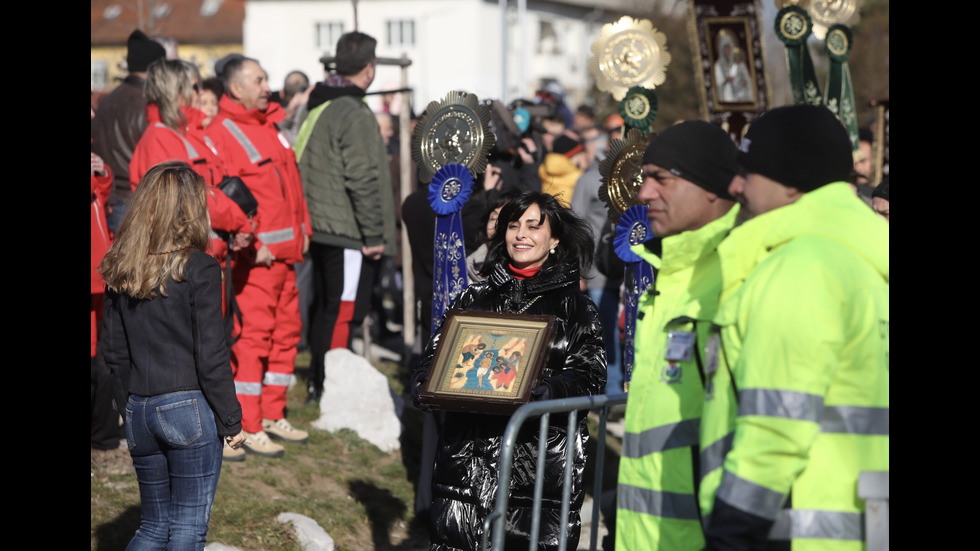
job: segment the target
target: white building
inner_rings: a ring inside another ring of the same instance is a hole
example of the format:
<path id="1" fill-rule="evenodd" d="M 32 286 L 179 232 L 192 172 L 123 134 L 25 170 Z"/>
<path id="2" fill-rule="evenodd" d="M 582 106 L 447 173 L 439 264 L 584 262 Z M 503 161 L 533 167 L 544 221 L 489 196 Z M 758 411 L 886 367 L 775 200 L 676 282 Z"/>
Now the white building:
<path id="1" fill-rule="evenodd" d="M 303 70 L 314 82 L 324 79 L 324 68 L 319 58 L 332 55 L 339 35 L 357 29 L 378 39 L 377 56 L 384 58 L 408 58 L 411 62 L 407 74 L 413 110 L 418 114 L 432 101 L 442 100 L 451 89 L 474 93 L 481 99 L 500 99 L 506 103 L 519 98 L 529 99 L 551 78 L 565 86 L 568 106 L 573 109 L 584 101 L 594 80 L 588 69 L 592 45 L 604 24 L 617 21 L 624 15 L 647 18 L 657 2 L 621 0 L 561 1 L 499 0 L 247 0 L 243 36 L 244 55 L 257 58 L 268 73 L 272 90 L 280 89 L 288 71 Z M 368 93 L 401 88 L 401 67 L 382 65 Z M 380 108 L 381 96 L 369 96 L 372 108 Z"/>

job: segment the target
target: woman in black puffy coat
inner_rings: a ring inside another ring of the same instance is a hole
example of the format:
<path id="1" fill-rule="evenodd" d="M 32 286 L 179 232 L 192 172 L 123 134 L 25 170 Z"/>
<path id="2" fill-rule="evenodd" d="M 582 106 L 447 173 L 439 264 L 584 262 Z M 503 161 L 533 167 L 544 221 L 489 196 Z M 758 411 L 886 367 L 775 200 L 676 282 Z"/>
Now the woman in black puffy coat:
<path id="1" fill-rule="evenodd" d="M 579 285 L 580 276 L 592 263 L 595 247 L 589 224 L 548 194 L 529 190 L 509 202 L 500 213 L 482 270 L 485 280 L 468 286 L 449 308 L 510 313 L 556 315 L 550 351 L 532 395 L 535 400 L 602 394 L 606 380 L 606 354 L 598 309 Z M 478 550 L 482 541 L 483 523 L 495 505 L 503 438 L 509 416 L 446 411 L 439 439 L 433 477 L 429 527 L 431 551 Z M 561 534 L 560 515 L 567 445 L 574 446 L 570 509 L 567 528 L 568 549 L 576 549 L 581 529 L 580 509 L 584 499 L 583 476 L 588 435 L 585 412 L 580 412 L 576 433 L 568 435 L 566 414 L 551 414 L 543 485 L 538 550 L 557 550 Z M 516 440 L 506 524 L 506 549 L 528 549 L 531 526 L 539 427 L 537 422 L 525 423 Z M 441 329 L 432 336 L 413 375 L 412 394 L 417 408 L 429 409 L 417 399 L 442 333 Z"/>

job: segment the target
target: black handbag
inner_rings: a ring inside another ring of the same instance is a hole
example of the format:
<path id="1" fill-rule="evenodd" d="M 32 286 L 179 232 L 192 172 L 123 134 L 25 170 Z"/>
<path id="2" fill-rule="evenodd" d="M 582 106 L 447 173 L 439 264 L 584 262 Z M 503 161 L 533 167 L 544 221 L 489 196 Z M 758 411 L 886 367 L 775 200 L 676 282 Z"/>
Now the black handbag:
<path id="1" fill-rule="evenodd" d="M 235 296 L 232 278 L 232 238 L 230 232 L 218 230 L 214 230 L 216 234 L 223 238 L 228 244 L 227 256 L 225 264 L 225 285 L 226 299 L 225 325 L 227 341 L 229 346 L 238 340 L 238 335 L 234 335 L 234 320 L 237 319 L 240 328 L 242 321 L 242 315 Z M 235 176 L 231 176 L 224 179 L 217 187 L 237 204 L 249 218 L 257 213 L 258 201 L 240 178 Z"/>
<path id="2" fill-rule="evenodd" d="M 242 180 L 236 176 L 232 176 L 226 178 L 217 185 L 218 189 L 234 201 L 249 218 L 253 217 L 257 213 L 258 201 L 254 196 Z M 221 230 L 214 230 L 217 235 L 226 241 L 230 240 L 231 236 L 229 232 Z"/>
<path id="3" fill-rule="evenodd" d="M 255 215 L 257 211 L 258 204 L 257 200 L 242 180 L 236 176 L 232 176 L 224 179 L 217 187 L 237 204 L 247 216 L 251 217 Z"/>

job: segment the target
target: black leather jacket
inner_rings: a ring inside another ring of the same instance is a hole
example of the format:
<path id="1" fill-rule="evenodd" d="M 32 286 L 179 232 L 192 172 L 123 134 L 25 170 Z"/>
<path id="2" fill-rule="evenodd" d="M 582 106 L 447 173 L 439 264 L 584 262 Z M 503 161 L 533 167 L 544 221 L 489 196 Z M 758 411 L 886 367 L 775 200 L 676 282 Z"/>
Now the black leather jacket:
<path id="1" fill-rule="evenodd" d="M 469 285 L 450 307 L 472 310 L 515 313 L 536 297 L 540 297 L 523 313 L 530 314 L 553 314 L 557 317 L 551 349 L 540 378 L 554 398 L 602 394 L 606 380 L 606 355 L 598 310 L 586 294 L 579 290 L 579 270 L 573 259 L 570 263 L 545 265 L 534 278 L 523 280 L 513 277 L 507 268 L 499 266 L 487 280 Z M 430 532 L 432 551 L 473 550 L 481 546 L 484 521 L 495 505 L 503 436 L 509 417 L 502 415 L 447 412 L 440 432 L 433 478 Z M 540 549 L 559 549 L 561 498 L 564 480 L 566 446 L 574 445 L 569 521 L 567 528 L 568 549 L 576 549 L 581 527 L 580 510 L 584 498 L 583 477 L 586 460 L 585 452 L 589 437 L 585 412 L 580 412 L 576 434 L 567 435 L 567 415 L 552 414 L 550 418 L 539 536 Z M 506 520 L 506 548 L 527 549 L 531 527 L 539 425 L 528 421 L 517 436 Z M 441 330 L 429 342 L 416 369 L 428 371 Z"/>
<path id="2" fill-rule="evenodd" d="M 129 395 L 150 396 L 185 390 L 201 390 L 214 412 L 218 434 L 223 437 L 241 432 L 242 410 L 236 394 L 230 362 L 230 349 L 226 342 L 222 314 L 221 268 L 216 259 L 201 251 L 194 249 L 185 267 L 185 281 L 168 281 L 166 288 L 167 295 L 148 299 L 137 299 L 107 289 L 105 301 L 104 330 L 100 340 L 106 363 L 117 382 L 116 399 L 121 412 L 124 408 Z"/>

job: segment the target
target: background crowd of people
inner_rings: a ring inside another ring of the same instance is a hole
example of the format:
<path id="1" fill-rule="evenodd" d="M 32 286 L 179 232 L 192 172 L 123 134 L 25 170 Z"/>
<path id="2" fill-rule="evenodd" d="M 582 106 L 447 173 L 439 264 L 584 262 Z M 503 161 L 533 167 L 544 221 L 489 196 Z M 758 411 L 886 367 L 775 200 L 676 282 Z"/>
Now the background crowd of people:
<path id="1" fill-rule="evenodd" d="M 275 94 L 259 60 L 232 53 L 215 64 L 213 77 L 202 78 L 202 68 L 176 57 L 175 46 L 135 30 L 127 43 L 129 76 L 92 112 L 92 448 L 113 449 L 126 437 L 135 465 L 151 456 L 179 462 L 177 448 L 147 448 L 154 435 L 122 430 L 134 412 L 133 397 L 167 396 L 164 405 L 188 391 L 204 392 L 218 428 L 209 442 L 215 446 L 226 435 L 219 461 L 242 461 L 249 453 L 274 458 L 307 441 L 308 433 L 287 421 L 286 392 L 293 379 L 297 351 L 308 348 L 312 356 L 306 403 L 321 404 L 327 350 L 352 347 L 366 317 L 378 332 L 396 333 L 405 316 L 414 316 L 418 330 L 405 357 L 405 382 L 426 419 L 415 514 L 429 519 L 434 549 L 464 549 L 479 541 L 483 517 L 493 506 L 492 498 L 473 505 L 460 497 L 493 485 L 505 419 L 431 411 L 416 398 L 440 335 L 432 318 L 434 213 L 413 165 L 413 189 L 400 201 L 398 118 L 370 109 L 364 99 L 377 70 L 376 39 L 356 31 L 343 35 L 321 82 L 293 70 Z M 739 538 L 760 538 L 779 511 L 747 510 L 734 494 L 746 479 L 785 496 L 801 480 L 810 485 L 804 461 L 795 466 L 796 477 L 772 480 L 744 465 L 745 446 L 733 448 L 720 464 L 698 466 L 698 450 L 717 443 L 697 428 L 710 418 L 714 438 L 754 432 L 723 408 L 705 405 L 705 395 L 760 385 L 750 369 L 754 343 L 723 300 L 736 292 L 718 275 L 726 265 L 726 247 L 784 206 L 809 213 L 817 197 L 832 196 L 856 227 L 867 227 L 858 249 L 876 235 L 884 251 L 867 270 L 842 253 L 820 251 L 822 261 L 846 263 L 885 294 L 866 314 L 887 316 L 887 226 L 867 222 L 872 211 L 888 221 L 888 179 L 872 188 L 870 132 L 862 132 L 860 149 L 842 158 L 823 113 L 776 109 L 751 127 L 740 152 L 723 130 L 704 121 L 679 121 L 656 136 L 643 156 L 643 185 L 637 198 L 648 207 L 653 240 L 635 252 L 658 271 L 655 287 L 641 298 L 632 386 L 624 417 L 626 433 L 615 522 L 616 544 L 626 550 L 651 540 L 668 549 L 714 547 L 744 526 Z M 560 83 L 550 82 L 531 98 L 506 105 L 487 99 L 496 143 L 461 212 L 469 285 L 452 306 L 481 310 L 555 314 L 563 325 L 534 396 L 538 399 L 624 392 L 623 266 L 611 251 L 614 227 L 599 196 L 601 162 L 627 129 L 619 113 L 597 114 L 590 105 L 568 106 Z M 219 389 L 143 384 L 121 372 L 188 368 L 137 359 L 123 310 L 127 300 L 166 301 L 152 293 L 133 293 L 120 276 L 105 281 L 106 253 L 124 241 L 131 256 L 137 234 L 172 231 L 126 215 L 135 196 L 149 183 L 160 196 L 164 168 L 179 174 L 187 186 L 200 185 L 209 227 L 207 243 L 152 238 L 181 268 L 167 271 L 174 286 L 183 281 L 184 269 L 219 273 L 220 309 L 206 313 L 224 331 L 202 335 L 172 318 L 175 333 L 159 338 L 227 349 L 206 366 L 186 357 L 199 370 L 228 369 Z M 824 147 L 800 162 L 810 176 L 772 160 L 795 117 L 825 133 Z M 577 449 L 570 534 L 577 539 L 586 428 L 583 417 L 575 435 L 553 421 L 550 438 Z M 413 311 L 401 312 L 401 240 L 407 232 L 416 301 Z M 509 538 L 529 532 L 530 487 L 511 487 L 515 519 Z M 884 408 L 887 451 L 887 367 L 868 376 L 885 388 L 839 406 Z M 725 371 L 699 351 L 714 338 L 740 343 L 741 355 L 729 348 Z M 841 320 L 843 332 L 826 338 L 845 346 L 873 319 Z M 828 373 L 849 369 L 853 360 L 813 345 Z M 773 392 L 785 392 L 782 383 L 835 404 L 834 385 L 802 388 L 777 380 Z M 154 481 L 138 469 L 144 507 L 165 498 L 150 489 Z M 161 527 L 145 512 L 138 537 L 159 539 Z M 556 547 L 559 524 L 547 522 L 541 539 Z M 675 497 L 670 510 L 644 500 L 667 492 Z M 887 453 L 876 447 L 868 462 L 887 471 Z M 811 435 L 794 440 L 792 453 L 802 456 L 815 437 Z M 675 431 L 669 444 L 644 442 L 657 431 Z M 217 471 L 197 469 L 199 484 L 217 484 Z M 717 317 L 733 323 L 716 336 L 708 332 Z M 536 450 L 537 435 L 527 434 L 518 444 Z M 110 340 L 105 337 L 103 312 L 112 312 Z M 471 450 L 467 470 L 459 463 L 463 448 Z M 239 412 L 225 400 L 232 385 Z M 549 449 L 562 466 L 564 449 Z M 711 476 L 709 494 L 701 484 L 701 475 Z M 869 357 L 877 352 L 864 334 Z M 827 292 L 814 282 L 813 296 Z M 742 304 L 750 314 L 766 310 Z M 425 113 L 411 115 L 413 127 Z"/>

